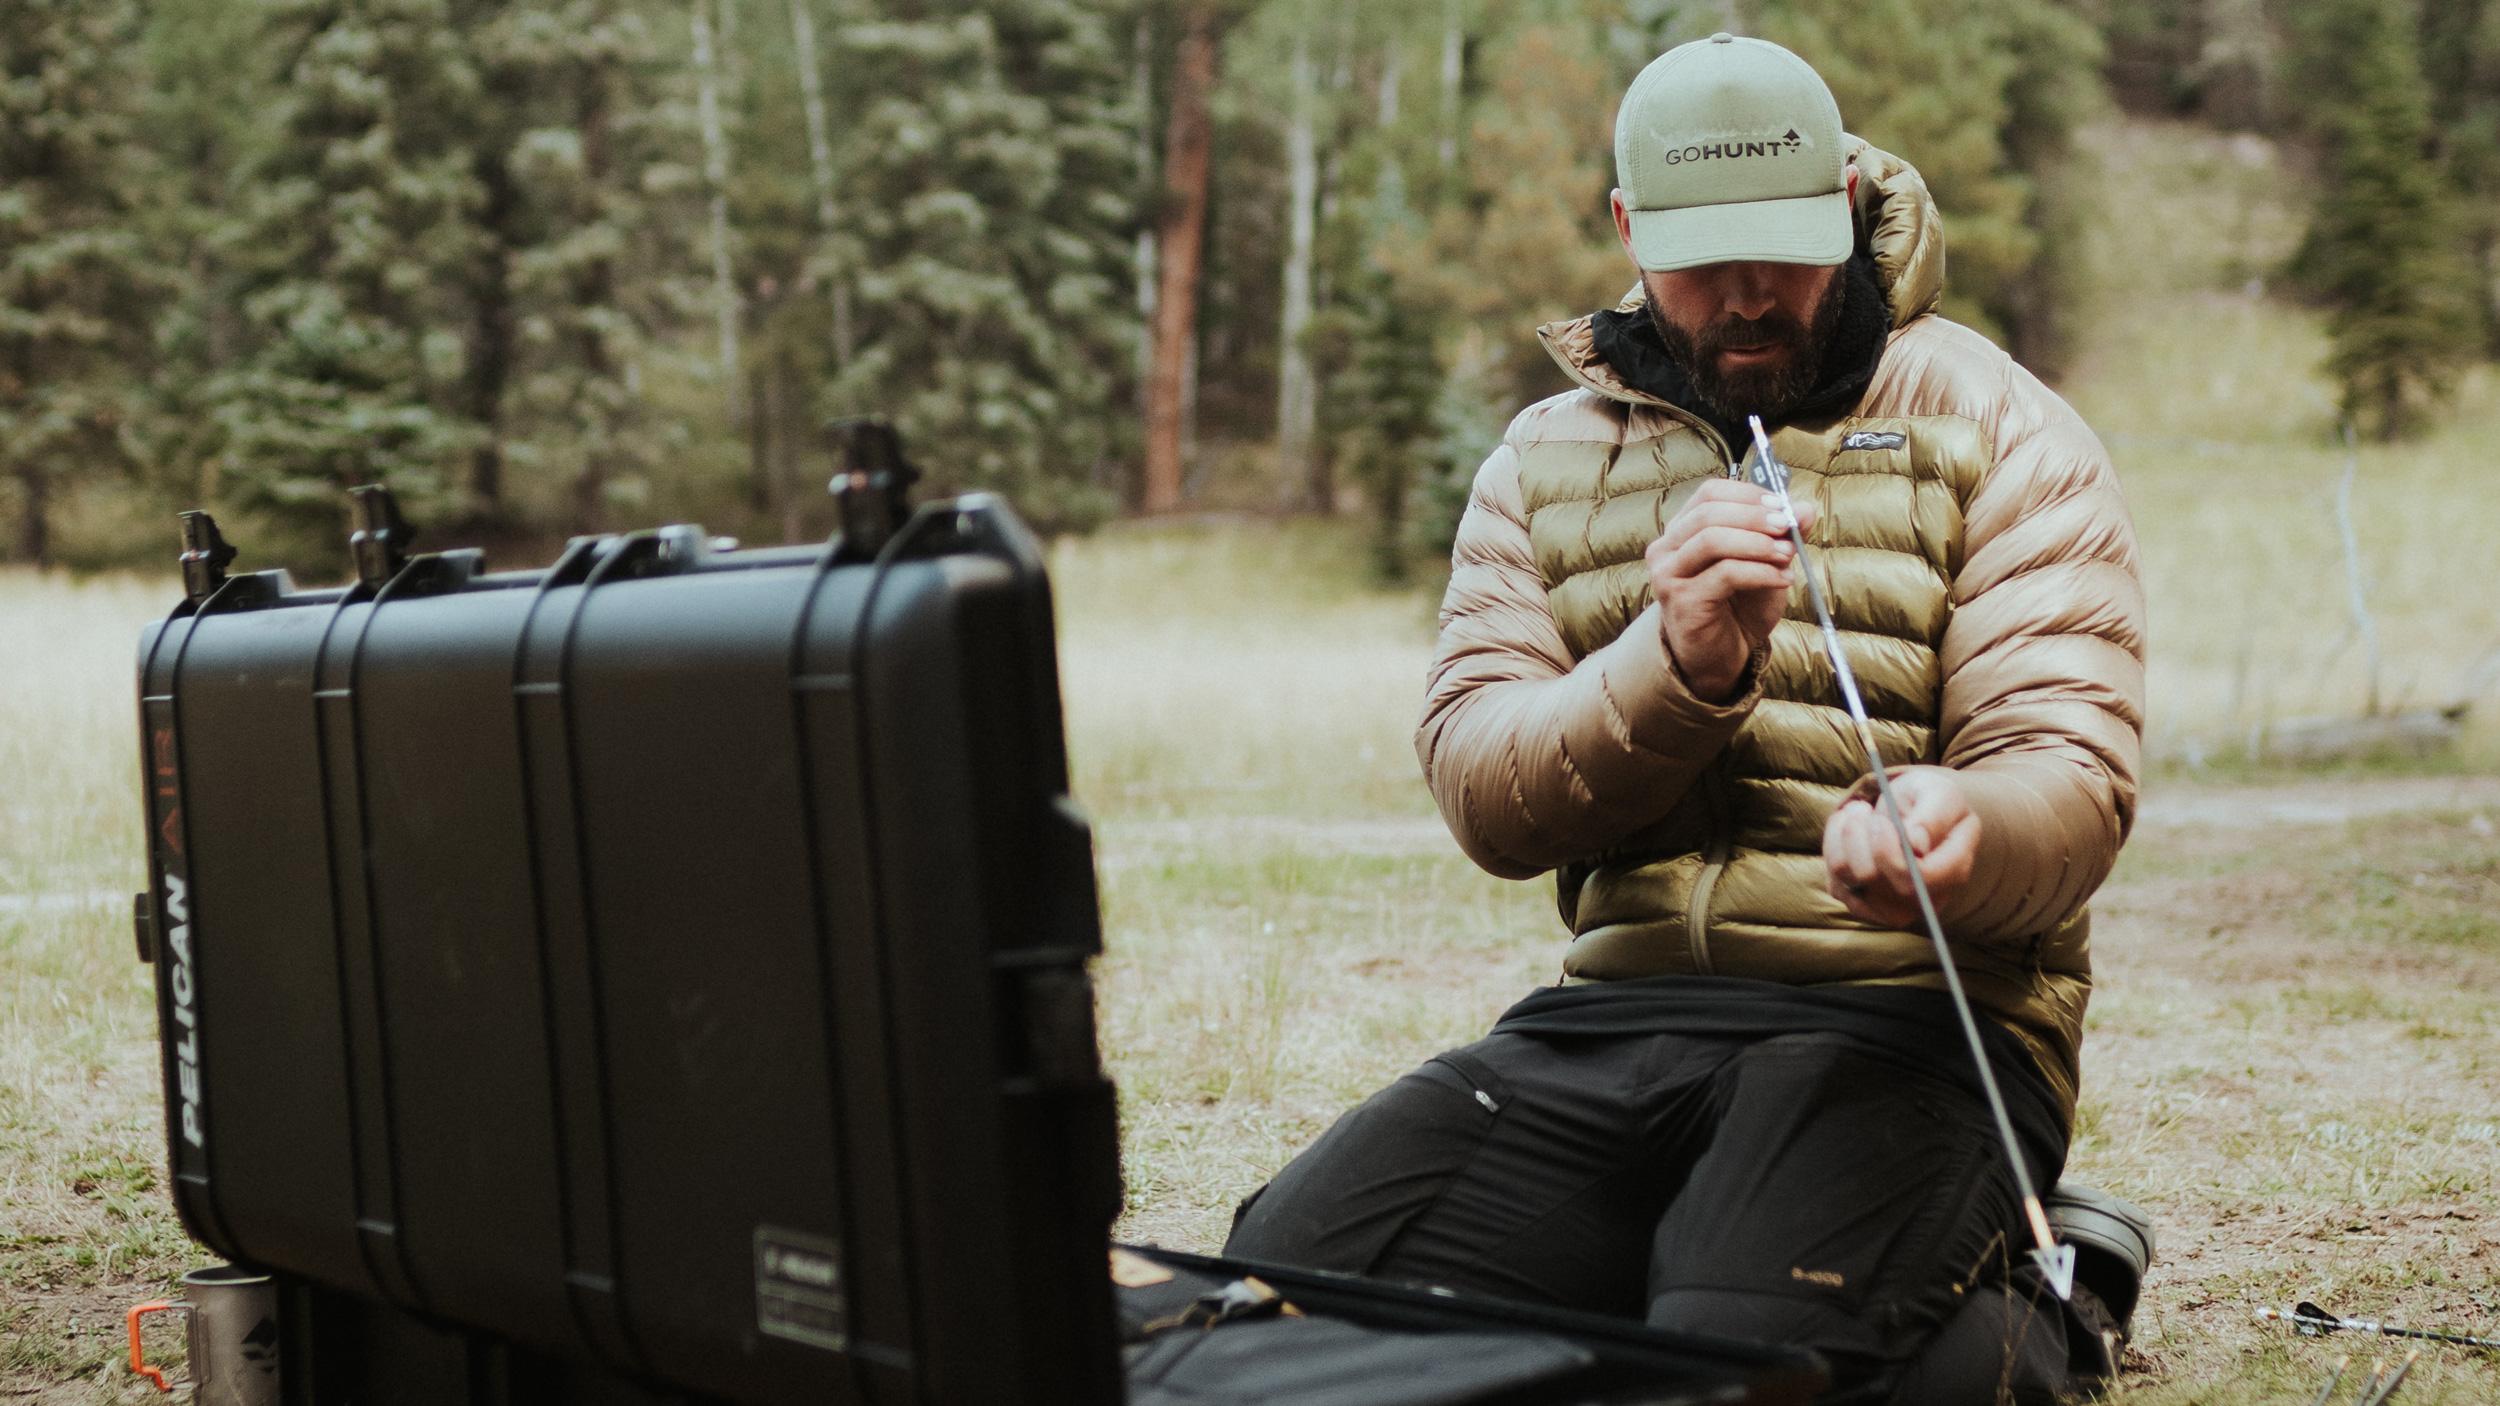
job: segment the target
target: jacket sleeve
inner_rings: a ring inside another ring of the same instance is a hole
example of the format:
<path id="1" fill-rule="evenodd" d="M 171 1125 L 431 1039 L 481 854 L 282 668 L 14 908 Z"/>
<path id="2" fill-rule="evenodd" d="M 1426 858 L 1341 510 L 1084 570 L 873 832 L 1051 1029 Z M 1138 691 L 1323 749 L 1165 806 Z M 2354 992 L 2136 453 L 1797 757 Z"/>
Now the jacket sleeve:
<path id="1" fill-rule="evenodd" d="M 2027 372 L 2008 361 L 1995 431 L 1996 461 L 1966 508 L 1963 564 L 1953 584 L 1954 611 L 1943 640 L 1942 763 L 1959 771 L 1982 832 L 1973 879 L 1939 913 L 1955 936 L 1981 943 L 2017 941 L 2052 930 L 2079 911 L 2110 871 L 2134 818 L 2144 699 L 2144 601 L 2132 528 L 2107 452 L 2078 416 Z"/>
<path id="2" fill-rule="evenodd" d="M 1721 706 L 1694 697 L 1670 659 L 1654 602 L 1613 641 L 1574 663 L 1555 621 L 1530 545 L 1516 442 L 1507 438 L 1480 469 L 1458 532 L 1417 746 L 1428 785 L 1462 851 L 1486 870 L 1505 878 L 1526 878 L 1595 853 L 1664 816 L 1742 725 L 1760 696 L 1761 657 L 1756 655 L 1737 698 Z"/>

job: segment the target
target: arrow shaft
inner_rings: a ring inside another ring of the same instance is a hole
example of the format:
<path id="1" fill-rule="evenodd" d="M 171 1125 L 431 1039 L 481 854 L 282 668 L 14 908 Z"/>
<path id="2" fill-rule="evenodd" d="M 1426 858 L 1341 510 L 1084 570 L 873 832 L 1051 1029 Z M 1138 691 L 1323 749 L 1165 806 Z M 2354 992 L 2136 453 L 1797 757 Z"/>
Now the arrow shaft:
<path id="1" fill-rule="evenodd" d="M 2500 1339 L 2489 1338 L 2432 1330 L 2413 1329 L 2390 1325 L 2379 1321 L 2353 1318 L 2322 1318 L 2267 1308 L 2262 1315 L 2324 1333 L 2351 1332 L 2487 1349 L 2500 1349 Z"/>
<path id="2" fill-rule="evenodd" d="M 1778 467 L 1759 418 L 1750 419 L 1760 468 L 1757 481 L 1776 494 L 1789 523 L 1788 532 L 1845 705 L 1860 739 L 1885 817 L 1894 831 L 1911 878 L 1914 895 L 1969 1050 L 2009 1168 L 2019 1193 L 2029 1229 L 2042 1255 L 2058 1248 L 1992 1067 L 1978 1023 L 1945 936 L 1903 814 L 1840 637 L 1833 610 L 1813 567 L 1812 557 L 1795 513 L 1784 469 Z"/>

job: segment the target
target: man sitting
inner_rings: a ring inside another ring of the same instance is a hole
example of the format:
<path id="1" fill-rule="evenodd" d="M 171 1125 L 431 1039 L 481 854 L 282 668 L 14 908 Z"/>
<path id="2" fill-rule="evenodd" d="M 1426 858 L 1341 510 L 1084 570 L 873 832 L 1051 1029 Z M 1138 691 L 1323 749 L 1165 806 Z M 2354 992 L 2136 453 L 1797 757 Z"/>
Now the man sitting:
<path id="1" fill-rule="evenodd" d="M 1923 181 L 1902 161 L 1847 137 L 1829 90 L 1805 62 L 1774 44 L 1720 34 L 1662 55 L 1635 80 L 1618 115 L 1613 223 L 1641 284 L 1619 307 L 1539 330 L 1577 388 L 1524 410 L 1478 475 L 1459 535 L 1417 750 L 1442 813 L 1468 856 L 1505 878 L 1553 873 L 1570 941 L 1561 985 L 1531 994 L 1478 1043 L 1438 1056 L 1348 1114 L 1242 1209 L 1226 1253 L 1645 1317 L 1657 1325 L 1814 1346 L 1846 1384 L 1920 1403 L 1995 1400 L 2026 1353 L 2064 1361 L 2064 1317 L 2027 1312 L 2017 1189 L 1889 827 L 1813 620 L 1777 499 L 1729 475 L 1755 414 L 1770 426 L 1910 832 L 2035 1183 L 2054 1183 L 2072 1130 L 2089 971 L 2085 903 L 2110 870 L 2133 817 L 2141 719 L 2143 605 L 2131 528 L 2105 451 L 2066 404 L 1979 334 L 1937 316 L 1944 240 Z"/>

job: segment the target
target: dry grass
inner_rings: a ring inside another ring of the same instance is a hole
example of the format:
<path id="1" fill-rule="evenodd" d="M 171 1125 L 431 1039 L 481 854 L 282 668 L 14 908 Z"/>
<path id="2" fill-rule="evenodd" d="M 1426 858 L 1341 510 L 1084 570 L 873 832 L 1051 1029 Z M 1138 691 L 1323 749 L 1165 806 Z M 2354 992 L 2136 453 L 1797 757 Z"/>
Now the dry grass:
<path id="1" fill-rule="evenodd" d="M 46 1382 L 68 1400 L 140 1399 L 110 1366 L 121 1306 L 164 1287 L 193 1255 L 160 1191 L 163 1144 L 154 1084 L 154 1029 L 147 970 L 137 963 L 129 934 L 129 894 L 144 885 L 133 678 L 136 630 L 175 595 L 164 583 L 112 578 L 79 584 L 0 572 L 0 859 L 0 1390 Z"/>
<path id="2" fill-rule="evenodd" d="M 2163 124 L 2130 124 L 2100 134 L 2112 218 L 2098 229 L 2095 251 L 2103 288 L 2067 395 L 2110 445 L 2139 528 L 2151 614 L 2152 749 L 2164 758 L 2234 750 L 2252 726 L 2287 717 L 2358 712 L 2366 691 L 2364 648 L 2350 628 L 2346 575 L 2332 501 L 2347 458 L 2337 436 L 2332 394 L 2315 372 L 2326 348 L 2315 315 L 2262 297 L 2263 276 L 2287 256 L 2305 221 L 2301 174 L 2264 143 Z M 2453 418 L 2419 442 L 2361 446 L 2354 510 L 2370 603 L 2383 639 L 2382 698 L 2392 708 L 2476 703 L 2465 748 L 2476 764 L 2500 763 L 2500 595 L 2481 579 L 2500 554 L 2500 494 L 2492 493 L 2492 445 L 2500 440 L 2500 377 L 2485 367 L 2463 385 Z"/>
<path id="3" fill-rule="evenodd" d="M 2309 1297 L 2347 1312 L 2500 1327 L 2500 1009 L 2487 994 L 2500 984 L 2500 783 L 2379 777 L 2241 788 L 2175 779 L 2154 787 L 2141 837 L 2098 906 L 2102 989 L 2092 1012 L 2076 1174 L 2134 1197 L 2157 1215 L 2165 1242 L 2122 1401 L 2263 1403 L 2306 1398 L 2341 1349 L 2258 1327 L 2253 1308 Z M 1106 1051 L 1122 1084 L 1131 1208 L 1122 1233 L 1203 1250 L 1221 1244 L 1232 1206 L 1349 1104 L 1439 1048 L 1475 1037 L 1504 1005 L 1551 975 L 1561 944 L 1546 885 L 1492 881 L 1456 857 L 1414 779 L 1384 779 L 1378 758 L 1407 737 L 1426 640 L 1393 598 L 1331 596 L 1293 606 L 1307 632 L 1375 666 L 1347 673 L 1331 707 L 1306 696 L 1297 745 L 1253 750 L 1277 672 L 1266 614 L 1237 607 L 1272 563 L 1329 571 L 1310 532 L 1257 528 L 1160 560 L 1157 629 L 1193 600 L 1203 609 L 1177 658 L 1149 654 L 1158 688 L 1185 675 L 1198 740 L 1176 752 L 1149 691 L 1094 671 L 1138 667 L 1139 656 L 1081 645 L 1148 596 L 1091 594 L 1139 544 L 1110 540 L 1062 548 L 1070 697 L 1080 791 L 1133 771 L 1121 748 L 1152 748 L 1164 769 L 1151 795 L 1096 789 L 1109 952 L 1102 968 Z M 2500 1399 L 2494 1365 L 2451 1350 L 2417 1367 L 2407 1401 L 2462 1403 Z M 1370 816 L 1348 814 L 1340 777 L 1384 801 Z"/>
<path id="4" fill-rule="evenodd" d="M 1230 1207 L 1353 1100 L 1437 1049 L 1469 1038 L 1557 965 L 1561 944 L 1546 885 L 1493 881 L 1455 855 L 1415 777 L 1409 737 L 1431 635 L 1430 601 L 1368 589 L 1351 532 L 1240 522 L 1116 530 L 1054 552 L 1078 792 L 1098 818 L 1108 953 L 1100 967 L 1105 1051 L 1123 1092 L 1130 1235 L 1198 1249 L 1220 1243 Z M 2249 1321 L 2254 1306 L 2310 1297 L 2339 1309 L 2492 1330 L 2500 1310 L 2500 930 L 2500 784 L 2358 775 L 2251 790 L 2167 777 L 2153 787 L 2143 831 L 2099 905 L 2100 992 L 2092 1012 L 2076 1169 L 2155 1210 L 2164 1235 L 2127 1403 L 2305 1401 L 2341 1347 L 2297 1340 Z M 114 1307 L 160 1287 L 189 1257 L 162 1198 L 144 971 L 131 961 L 121 896 L 141 881 L 129 680 L 134 629 L 172 596 L 166 582 L 0 577 L 0 1115 L 0 1393 L 68 1403 L 145 1399 L 115 1368 Z M 2280 251 L 2285 226 L 2271 166 L 2199 133 L 2131 127 L 2108 137 L 2116 175 L 2163 214 L 2112 231 L 2104 258 L 2120 282 L 2069 392 L 2113 444 L 2137 512 L 2154 609 L 2156 735 L 2227 737 L 2265 716 L 2349 709 L 2360 695 L 2358 647 L 2335 648 L 2343 591 L 2326 503 L 2342 458 L 2329 439 L 2311 321 L 2238 287 Z M 2500 597 L 2472 578 L 2500 549 L 2500 496 L 2478 493 L 2479 443 L 2500 433 L 2500 390 L 2485 378 L 2450 429 L 2414 447 L 2365 451 L 2362 526 L 2395 689 L 2449 702 L 2500 635 Z M 2500 1368 L 2450 1351 L 2417 1368 L 2406 1403 L 2500 1401 Z M 2486 722 L 2468 760 L 2500 756 Z"/>

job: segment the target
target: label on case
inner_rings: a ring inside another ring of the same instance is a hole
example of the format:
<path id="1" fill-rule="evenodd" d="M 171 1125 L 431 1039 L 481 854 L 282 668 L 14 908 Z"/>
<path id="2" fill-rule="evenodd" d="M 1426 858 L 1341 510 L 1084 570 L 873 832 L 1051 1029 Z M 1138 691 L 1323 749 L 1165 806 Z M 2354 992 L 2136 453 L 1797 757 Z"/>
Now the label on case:
<path id="1" fill-rule="evenodd" d="M 848 1312 L 840 1243 L 827 1237 L 770 1226 L 757 1226 L 755 1236 L 757 1327 L 763 1334 L 831 1351 L 843 1351 L 848 1345 Z"/>
<path id="2" fill-rule="evenodd" d="M 197 964 L 188 881 L 187 831 L 183 813 L 179 758 L 170 696 L 144 698 L 147 782 L 151 813 L 151 848 L 161 882 L 162 906 L 158 917 L 157 958 L 168 999 L 160 1026 L 168 1092 L 173 1096 L 169 1119 L 176 1176 L 196 1181 L 205 1179 L 205 1082 L 201 1066 Z"/>

